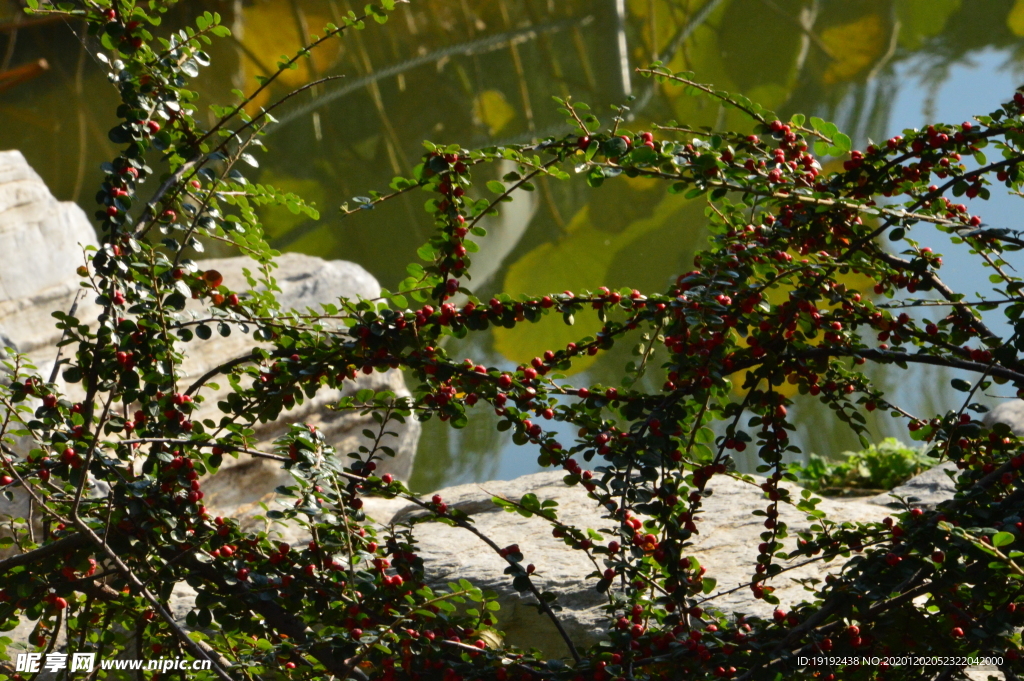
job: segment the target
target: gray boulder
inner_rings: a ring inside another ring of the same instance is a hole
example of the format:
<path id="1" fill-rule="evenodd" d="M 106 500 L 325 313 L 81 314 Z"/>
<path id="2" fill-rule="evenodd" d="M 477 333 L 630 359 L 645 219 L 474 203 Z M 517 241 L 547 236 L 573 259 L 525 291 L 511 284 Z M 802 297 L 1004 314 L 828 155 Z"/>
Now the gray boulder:
<path id="1" fill-rule="evenodd" d="M 955 484 L 953 479 L 949 477 L 949 472 L 957 472 L 956 465 L 950 461 L 935 466 L 888 492 L 865 499 L 870 503 L 893 507 L 900 506 L 900 502 L 895 499 L 894 495 L 906 498 L 910 502 L 911 506 L 925 508 L 934 508 L 943 501 L 952 498 L 955 492 Z"/>
<path id="2" fill-rule="evenodd" d="M 527 492 L 556 501 L 559 520 L 577 527 L 598 530 L 614 526 L 581 486 L 566 486 L 561 472 L 551 471 L 521 477 L 514 480 L 462 485 L 437 491 L 450 506 L 470 514 L 476 528 L 502 546 L 518 543 L 524 555 L 524 562 L 537 565 L 534 581 L 542 591 L 551 591 L 564 609 L 557 615 L 575 644 L 585 647 L 604 637 L 607 597 L 593 589 L 598 579 L 586 577 L 596 569 L 582 551 L 575 551 L 553 537 L 548 522 L 503 511 L 490 500 L 494 494 L 518 501 Z M 707 577 L 718 580 L 708 604 L 726 612 L 770 616 L 774 606 L 753 598 L 748 588 L 733 589 L 747 583 L 755 566 L 763 518 L 751 515 L 751 510 L 768 504 L 759 486 L 722 476 L 714 481 L 712 494 L 707 498 L 690 553 L 709 569 Z M 416 525 L 420 554 L 425 560 L 430 581 L 440 585 L 461 577 L 500 594 L 499 626 L 508 642 L 525 647 L 537 647 L 551 655 L 564 655 L 567 651 L 551 621 L 529 605 L 534 598 L 513 591 L 510 578 L 502 572 L 507 564 L 469 531 L 437 523 Z M 807 593 L 797 579 L 823 579 L 827 573 L 841 570 L 842 559 L 830 563 L 816 562 L 785 572 L 770 583 L 785 607 L 803 599 Z M 823 499 L 817 507 L 837 521 L 861 522 L 879 519 L 884 513 L 878 506 L 858 499 L 837 500 Z M 794 532 L 810 526 L 804 514 L 784 504 L 780 516 Z M 389 520 L 399 522 L 420 513 L 418 505 L 397 510 Z M 368 511 L 377 520 L 386 523 L 386 509 L 369 506 Z M 787 485 L 796 497 L 800 488 Z"/>
<path id="3" fill-rule="evenodd" d="M 0 274 L 0 342 L 23 352 L 54 343 L 60 336 L 49 313 L 57 309 L 68 309 L 78 288 L 76 268 L 85 263 L 83 247 L 97 244 L 95 233 L 85 213 L 73 202 L 58 202 L 19 151 L 0 151 L 0 252 L 6 255 Z"/>
<path id="4" fill-rule="evenodd" d="M 984 426 L 991 428 L 995 423 L 1003 423 L 1010 427 L 1010 430 L 1018 437 L 1024 436 L 1024 400 L 1018 399 L 1006 401 L 1001 403 L 986 413 L 983 419 Z"/>

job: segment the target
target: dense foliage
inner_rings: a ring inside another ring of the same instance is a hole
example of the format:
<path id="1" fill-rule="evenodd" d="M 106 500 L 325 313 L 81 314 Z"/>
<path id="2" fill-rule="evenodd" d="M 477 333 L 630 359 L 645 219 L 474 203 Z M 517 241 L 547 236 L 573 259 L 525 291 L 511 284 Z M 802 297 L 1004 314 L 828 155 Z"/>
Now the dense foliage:
<path id="1" fill-rule="evenodd" d="M 857 452 L 843 452 L 839 461 L 833 462 L 816 454 L 811 454 L 806 463 L 790 463 L 787 472 L 795 475 L 798 482 L 803 488 L 828 494 L 841 494 L 845 491 L 855 491 L 864 490 L 877 492 L 891 489 L 928 469 L 935 463 L 935 459 L 928 456 L 926 449 L 908 447 L 894 438 L 888 438 Z"/>
<path id="2" fill-rule="evenodd" d="M 246 109 L 276 76 L 230 105 L 212 107 L 217 122 L 206 128 L 188 83 L 209 62 L 202 45 L 228 32 L 213 13 L 199 17 L 196 28 L 156 37 L 165 3 L 86 1 L 31 9 L 83 18 L 100 42 L 121 102 L 110 138 L 122 148 L 97 196 L 102 245 L 81 270 L 82 284 L 103 309 L 95 320 L 54 313 L 65 336 L 67 396 L 12 353 L 0 395 L 5 493 L 29 496 L 45 520 L 12 522 L 14 553 L 0 563 L 0 619 L 39 621 L 28 644 L 49 653 L 65 629 L 68 652 L 92 651 L 107 657 L 146 648 L 212 662 L 197 678 L 546 679 L 778 678 L 911 679 L 958 672 L 964 663 L 806 667 L 797 658 L 809 655 L 998 655 L 1007 675 L 1020 671 L 1022 486 L 1019 442 L 1003 427 L 983 429 L 974 395 L 995 382 L 1024 390 L 1021 283 L 1002 256 L 1023 244 L 1015 233 L 990 229 L 945 195 L 986 198 L 994 185 L 1018 192 L 1024 180 L 1024 92 L 973 124 L 928 126 L 859 152 L 833 124 L 799 115 L 785 122 L 755 104 L 654 65 L 643 74 L 749 115 L 750 131 L 709 131 L 671 122 L 651 132 L 627 131 L 621 108 L 608 129 L 582 103 L 559 101 L 576 133 L 532 145 L 470 150 L 429 145 L 414 177 L 395 179 L 391 192 L 358 200 L 371 207 L 407 191 L 426 190 L 437 229 L 399 289 L 376 300 L 341 300 L 318 311 L 283 311 L 275 297 L 274 262 L 253 207 L 277 203 L 316 214 L 298 198 L 246 180 L 238 164 L 258 165 L 253 153 L 272 110 Z M 601 531 L 563 523 L 555 506 L 532 497 L 500 503 L 551 524 L 553 535 L 593 559 L 593 586 L 608 597 L 608 641 L 563 660 L 486 644 L 483 634 L 493 622 L 494 598 L 467 582 L 431 589 L 416 551 L 415 523 L 440 521 L 472 532 L 508 562 L 509 580 L 558 625 L 557 603 L 540 589 L 519 546 L 499 547 L 440 497 L 419 501 L 398 480 L 374 474 L 388 425 L 414 416 L 464 427 L 475 407 L 494 409 L 517 444 L 538 446 L 542 465 L 564 469 L 566 485 L 582 485 L 608 515 Z M 573 169 L 596 187 L 621 175 L 663 179 L 670 191 L 706 201 L 711 245 L 665 291 L 608 290 L 478 300 L 469 286 L 471 259 L 490 213 L 542 174 L 565 180 Z M 935 460 L 956 461 L 958 496 L 937 510 L 904 509 L 874 523 L 834 523 L 823 515 L 810 491 L 795 498 L 785 490 L 793 387 L 828 404 L 836 418 L 863 434 L 864 412 L 883 408 L 902 420 Z M 788 611 L 738 620 L 716 609 L 715 569 L 686 556 L 705 499 L 720 476 L 735 476 L 764 489 L 763 533 L 747 588 L 754 598 L 777 604 L 772 584 L 788 559 L 849 561 Z M 293 473 L 295 505 L 268 514 L 273 521 L 303 525 L 314 540 L 290 547 L 204 510 L 202 479 L 219 468 L 225 455 L 270 458 Z M 377 413 L 376 445 L 336 453 L 317 430 L 297 425 L 268 452 L 255 449 L 252 428 L 323 390 L 397 366 L 419 382 L 411 399 L 363 392 L 335 408 Z M 603 329 L 509 372 L 448 357 L 442 341 L 489 327 L 532 323 L 551 315 L 599 315 Z M 865 363 L 925 363 L 971 372 L 976 381 L 953 380 L 964 405 L 945 414 L 913 415 L 890 401 L 862 372 Z M 941 257 L 911 238 L 925 228 L 965 243 L 991 268 L 1001 298 L 979 302 L 953 292 L 940 280 Z M 251 333 L 253 351 L 184 387 L 177 375 L 191 340 L 209 336 Z M 637 346 L 621 386 L 575 386 L 559 377 L 575 360 L 627 341 Z M 249 289 L 228 290 L 220 274 L 187 257 L 212 239 L 253 258 Z M 402 495 L 428 512 L 410 525 L 376 530 L 362 512 L 364 494 Z M 190 418 L 220 373 L 232 386 L 218 422 Z M 470 182 L 475 167 L 501 159 L 517 166 L 483 196 Z M 197 604 L 183 626 L 167 610 L 172 588 L 183 581 L 198 591 Z M 390 0 L 325 31 L 308 49 L 396 10 Z M 796 536 L 777 518 L 781 504 L 794 505 L 814 521 Z M 762 479 L 738 474 L 729 453 L 756 448 Z M 980 310 L 1003 312 L 1014 333 L 1001 338 L 981 319 Z M 562 442 L 543 424 L 553 419 L 572 423 L 579 436 Z M 664 373 L 662 389 L 644 393 L 635 379 L 646 372 Z M 851 271 L 870 279 L 873 289 L 855 290 L 844 282 Z M 842 170 L 823 173 L 819 158 L 845 158 Z M 306 49 L 279 64 L 284 72 L 307 54 Z M 20 457 L 14 446 L 27 438 L 33 445 Z M 924 319 L 899 310 L 919 304 Z"/>

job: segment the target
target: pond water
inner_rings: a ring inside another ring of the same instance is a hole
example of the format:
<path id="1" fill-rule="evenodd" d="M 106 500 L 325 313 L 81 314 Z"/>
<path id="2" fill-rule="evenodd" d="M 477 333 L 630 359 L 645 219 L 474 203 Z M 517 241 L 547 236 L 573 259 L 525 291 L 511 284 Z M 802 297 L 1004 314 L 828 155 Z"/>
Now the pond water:
<path id="1" fill-rule="evenodd" d="M 740 92 L 787 117 L 797 111 L 835 121 L 860 146 L 936 119 L 959 123 L 1010 98 L 1024 71 L 1024 0 L 689 0 L 412 0 L 386 25 L 344 35 L 282 79 L 288 88 L 324 75 L 346 75 L 290 102 L 250 178 L 301 194 L 318 205 L 322 219 L 313 222 L 282 209 L 264 212 L 266 230 L 274 247 L 359 262 L 389 288 L 399 281 L 432 226 L 420 195 L 410 195 L 344 218 L 337 207 L 372 190 L 385 191 L 394 174 L 408 174 L 422 152 L 422 140 L 476 147 L 568 133 L 552 95 L 588 102 L 603 120 L 611 120 L 610 107 L 632 96 L 630 130 L 673 119 L 692 125 L 747 125 L 730 113 L 671 88 L 656 87 L 632 71 L 658 58 L 722 89 Z M 474 289 L 481 298 L 498 291 L 539 293 L 610 285 L 662 290 L 675 272 L 685 271 L 704 238 L 702 204 L 667 195 L 664 186 L 638 180 L 614 181 L 595 191 L 575 181 L 539 183 L 488 223 L 489 234 L 472 268 Z M 30 81 L 0 91 L 0 148 L 20 148 L 59 198 L 78 201 L 90 214 L 101 162 L 115 153 L 106 133 L 112 124 L 113 94 L 81 26 L 66 22 L 14 25 L 13 2 L 3 6 L 2 70 L 46 60 L 49 68 Z M 200 89 L 215 103 L 231 102 L 230 88 L 251 88 L 253 78 L 352 7 L 347 0 L 182 1 L 166 19 L 174 27 L 205 9 L 221 11 L 235 36 L 212 47 L 213 66 L 200 76 Z M 496 431 L 491 413 L 481 408 L 468 427 L 457 432 L 434 420 L 426 424 L 412 485 L 420 491 L 455 483 L 508 478 L 538 470 L 535 454 Z M 597 329 L 595 320 L 580 319 L 574 328 L 546 324 L 477 335 L 448 349 L 486 364 L 510 367 Z M 859 447 L 855 436 L 835 426 L 820 404 L 801 401 L 796 411 L 799 446 L 825 455 Z M 915 369 L 909 378 L 877 374 L 921 414 L 954 404 L 946 374 Z M 946 254 L 947 284 L 966 293 L 987 290 L 987 273 L 938 235 L 922 232 L 914 237 Z M 571 379 L 611 384 L 630 357 L 628 347 L 616 347 Z M 992 225 L 1016 227 L 1013 198 L 996 197 L 981 212 Z M 901 427 L 876 414 L 871 425 L 875 435 L 907 438 Z"/>

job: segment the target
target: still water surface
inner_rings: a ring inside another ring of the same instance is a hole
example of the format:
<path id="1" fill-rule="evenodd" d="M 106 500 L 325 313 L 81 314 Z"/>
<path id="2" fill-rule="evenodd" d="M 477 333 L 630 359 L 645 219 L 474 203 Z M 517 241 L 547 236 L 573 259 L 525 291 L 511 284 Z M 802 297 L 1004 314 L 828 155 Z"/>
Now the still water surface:
<path id="1" fill-rule="evenodd" d="M 322 87 L 284 113 L 251 179 L 299 193 L 319 206 L 322 220 L 314 222 L 280 208 L 263 213 L 266 230 L 274 247 L 359 262 L 389 288 L 397 283 L 432 227 L 418 194 L 343 219 L 337 207 L 374 189 L 384 191 L 394 174 L 409 174 L 422 152 L 422 140 L 476 146 L 520 142 L 568 132 L 550 97 L 572 95 L 610 122 L 610 106 L 629 101 L 632 130 L 674 119 L 691 126 L 747 125 L 713 104 L 653 85 L 633 71 L 657 58 L 718 87 L 742 93 L 786 117 L 797 111 L 834 121 L 861 145 L 937 119 L 955 123 L 988 111 L 1011 96 L 1024 68 L 1024 0 L 412 0 L 385 26 L 345 35 L 283 79 L 291 87 L 324 75 L 345 74 L 345 80 Z M 664 185 L 625 179 L 592 191 L 579 181 L 539 183 L 491 220 L 481 254 L 474 260 L 473 283 L 481 298 L 498 291 L 534 293 L 616 286 L 661 290 L 675 273 L 686 270 L 704 239 L 703 205 L 666 194 Z M 32 81 L 0 92 L 0 148 L 20 148 L 60 199 L 77 201 L 91 214 L 99 164 L 116 152 L 107 137 L 114 100 L 92 43 L 78 39 L 82 26 L 60 23 L 17 28 L 5 23 L 1 67 L 12 68 L 45 58 L 50 68 Z M 166 20 L 176 27 L 206 9 L 222 12 L 235 37 L 213 46 L 213 66 L 201 75 L 199 88 L 215 103 L 229 103 L 231 87 L 247 88 L 283 54 L 292 54 L 301 42 L 357 5 L 344 0 L 181 2 Z M 535 451 L 513 445 L 480 407 L 469 427 L 457 432 L 434 420 L 426 424 L 412 484 L 419 491 L 462 482 L 511 477 L 538 470 Z M 596 321 L 582 319 L 572 328 L 551 324 L 480 334 L 454 343 L 448 350 L 490 365 L 512 366 L 597 329 Z M 803 402 L 795 409 L 801 447 L 827 455 L 859 446 L 817 403 Z M 953 405 L 946 374 L 917 368 L 909 379 L 877 374 L 921 414 Z M 937 235 L 920 234 L 915 237 L 946 255 L 948 284 L 967 293 L 987 290 L 987 273 Z M 623 345 L 584 368 L 572 381 L 613 384 L 631 355 Z M 999 196 L 981 211 L 991 225 L 1017 227 L 1014 199 Z M 877 414 L 871 426 L 878 437 L 907 434 Z M 13 3 L 3 6 L 0 22 L 13 22 Z"/>

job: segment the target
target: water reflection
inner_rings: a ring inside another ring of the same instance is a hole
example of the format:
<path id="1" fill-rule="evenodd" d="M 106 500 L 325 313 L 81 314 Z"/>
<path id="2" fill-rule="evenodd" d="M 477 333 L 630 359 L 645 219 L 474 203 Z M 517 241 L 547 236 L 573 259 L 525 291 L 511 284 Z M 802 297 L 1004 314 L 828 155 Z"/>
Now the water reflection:
<path id="1" fill-rule="evenodd" d="M 413 0 L 385 27 L 347 34 L 299 65 L 264 102 L 311 78 L 342 74 L 347 78 L 297 98 L 278 118 L 284 123 L 268 140 L 270 150 L 252 177 L 315 200 L 323 218 L 315 223 L 278 209 L 263 212 L 267 233 L 276 247 L 360 262 L 390 288 L 400 280 L 431 227 L 421 194 L 411 194 L 343 220 L 335 207 L 372 189 L 385 190 L 393 175 L 408 173 L 422 152 L 421 140 L 477 146 L 536 138 L 567 130 L 550 99 L 554 95 L 590 102 L 599 117 L 611 119 L 610 107 L 633 95 L 626 125 L 635 131 L 672 118 L 690 125 L 745 126 L 738 116 L 677 89 L 664 90 L 631 72 L 657 58 L 724 89 L 741 92 L 784 116 L 799 111 L 835 121 L 861 145 L 920 122 L 958 93 L 941 89 L 949 74 L 986 50 L 1013 74 L 1019 73 L 1024 47 L 1024 0 L 990 0 L 982 5 L 950 0 Z M 665 187 L 641 181 L 611 181 L 596 192 L 576 181 L 542 182 L 488 224 L 493 233 L 474 266 L 479 296 L 500 290 L 533 293 L 609 285 L 661 290 L 672 275 L 686 268 L 704 239 L 702 206 L 665 193 Z M 0 6 L 3 71 L 46 59 L 50 68 L 30 81 L 0 91 L 0 148 L 20 147 L 60 199 L 77 199 L 89 212 L 101 162 L 115 153 L 107 135 L 115 99 L 103 71 L 90 54 L 98 48 L 71 22 L 14 25 L 14 2 Z M 243 87 L 323 27 L 358 6 L 346 0 L 199 0 L 177 4 L 165 23 L 180 26 L 202 9 L 224 14 L 235 36 L 212 46 L 214 67 L 201 75 L 199 89 L 224 104 L 232 87 Z M 533 457 L 493 429 L 493 418 L 479 408 L 471 427 L 456 433 L 435 422 L 426 429 L 413 486 L 423 490 L 450 483 L 533 471 Z M 533 327 L 485 334 L 452 344 L 450 352 L 509 367 L 598 328 L 583 315 L 571 329 L 553 320 Z M 820 453 L 858 447 L 856 439 L 833 423 L 820 404 L 808 402 L 796 409 L 801 445 Z M 876 379 L 905 394 L 914 410 L 924 414 L 952 398 L 939 390 L 914 390 L 907 385 L 938 385 L 949 379 L 915 368 L 910 381 L 880 372 Z M 610 351 L 570 380 L 613 384 L 631 355 L 625 344 Z M 905 437 L 877 413 L 870 420 L 873 434 Z M 478 187 L 508 170 L 494 168 L 476 179 Z M 897 103 L 910 99 L 916 108 L 909 115 Z"/>

